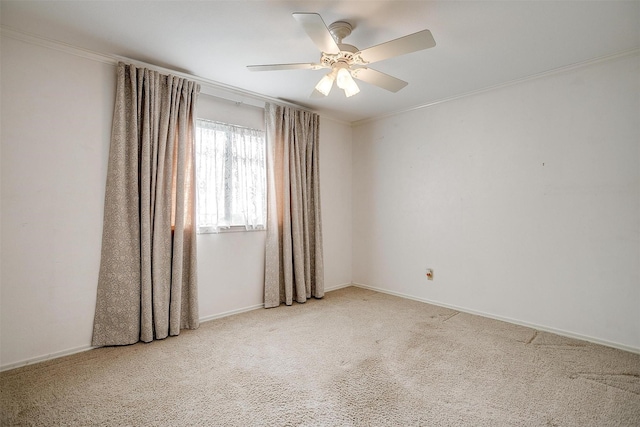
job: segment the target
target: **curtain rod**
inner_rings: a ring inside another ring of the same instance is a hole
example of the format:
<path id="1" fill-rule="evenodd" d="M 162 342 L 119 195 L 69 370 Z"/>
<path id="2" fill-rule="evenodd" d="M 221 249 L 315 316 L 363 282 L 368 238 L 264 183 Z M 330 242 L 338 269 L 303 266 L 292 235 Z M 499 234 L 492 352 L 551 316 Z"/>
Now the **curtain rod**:
<path id="1" fill-rule="evenodd" d="M 246 126 L 242 126 L 234 124 L 219 121 L 215 120 L 200 118 L 195 119 L 200 122 L 206 122 L 215 125 L 220 125 L 228 127 L 234 127 L 232 128 L 242 129 L 264 133 L 265 133 L 265 131 L 260 129 L 253 128 Z"/>
<path id="2" fill-rule="evenodd" d="M 266 102 L 299 109 L 311 112 L 313 111 L 303 106 L 273 98 L 253 92 L 228 85 L 205 78 L 159 66 L 141 61 L 117 55 L 110 55 L 116 62 L 120 61 L 134 65 L 151 69 L 160 72 L 192 80 L 200 84 L 202 93 L 231 101 L 263 108 Z"/>

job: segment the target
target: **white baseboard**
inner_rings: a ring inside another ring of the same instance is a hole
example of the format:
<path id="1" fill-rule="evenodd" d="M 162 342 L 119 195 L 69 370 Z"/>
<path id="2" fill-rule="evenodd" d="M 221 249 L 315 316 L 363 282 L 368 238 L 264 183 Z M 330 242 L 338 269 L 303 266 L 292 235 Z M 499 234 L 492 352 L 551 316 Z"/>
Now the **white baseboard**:
<path id="1" fill-rule="evenodd" d="M 353 283 L 349 282 L 350 283 L 345 283 L 336 285 L 326 288 L 325 287 L 325 292 L 335 291 L 336 290 L 341 289 L 355 285 Z"/>
<path id="2" fill-rule="evenodd" d="M 65 350 L 43 355 L 4 365 L 0 365 L 0 372 L 13 369 L 24 366 L 33 364 L 74 354 L 79 353 L 97 348 L 99 348 L 88 345 Z"/>
<path id="3" fill-rule="evenodd" d="M 242 313 L 255 310 L 257 309 L 264 308 L 264 303 L 258 304 L 246 307 L 228 311 L 216 314 L 203 317 L 199 319 L 201 323 L 211 321 L 217 319 L 226 317 Z"/>
<path id="4" fill-rule="evenodd" d="M 458 311 L 481 316 L 514 324 L 567 337 L 586 341 L 634 353 L 640 354 L 640 348 L 633 347 L 618 343 L 571 332 L 509 318 L 466 308 L 414 296 L 354 282 L 335 285 L 325 289 L 325 293 L 351 286 L 367 289 L 403 298 L 448 308 Z M 4 365 L 0 365 L 0 372 L 48 360 L 62 357 L 90 350 L 98 347 L 87 345 L 35 357 Z M 246 307 L 212 315 L 200 318 L 200 322 L 205 322 L 258 309 L 263 308 L 265 304 L 258 304 Z"/>
<path id="5" fill-rule="evenodd" d="M 9 370 L 41 362 L 66 356 L 98 348 L 93 346 L 87 345 L 39 356 L 3 365 L 0 365 L 0 372 Z M 200 322 L 205 322 L 253 310 L 263 308 L 265 304 L 258 304 L 251 306 L 242 308 L 204 317 L 200 318 Z"/>
<path id="6" fill-rule="evenodd" d="M 0 372 L 13 369 L 24 366 L 70 355 L 90 350 L 98 347 L 87 345 L 52 353 L 30 358 L 0 366 Z M 202 317 L 198 320 L 202 323 L 254 310 L 264 308 L 264 304 L 262 303 L 216 314 Z M 351 283 L 345 283 L 325 288 L 325 292 L 329 292 L 335 290 L 351 286 Z"/>
<path id="7" fill-rule="evenodd" d="M 630 352 L 640 354 L 640 348 L 630 346 L 614 342 L 572 332 L 545 326 L 535 324 L 506 317 L 444 303 L 388 290 L 354 282 L 352 285 L 358 287 L 375 291 L 399 297 L 426 303 L 455 310 L 466 313 L 476 315 L 526 327 L 541 331 L 547 332 L 566 337 L 590 342 Z"/>

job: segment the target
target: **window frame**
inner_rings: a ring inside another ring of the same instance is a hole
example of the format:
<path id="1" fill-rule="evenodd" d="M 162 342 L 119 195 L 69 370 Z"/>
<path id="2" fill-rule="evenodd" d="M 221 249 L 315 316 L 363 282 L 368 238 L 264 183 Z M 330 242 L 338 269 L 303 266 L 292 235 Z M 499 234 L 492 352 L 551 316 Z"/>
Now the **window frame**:
<path id="1" fill-rule="evenodd" d="M 195 155 L 198 156 L 198 148 L 197 135 L 199 122 L 206 122 L 237 129 L 244 129 L 261 133 L 263 138 L 264 151 L 264 164 L 263 168 L 264 176 L 264 182 L 263 203 L 264 207 L 263 214 L 263 225 L 251 228 L 249 228 L 245 225 L 232 224 L 227 226 L 202 226 L 198 224 L 198 203 L 197 198 L 198 190 L 196 187 L 196 234 L 215 234 L 245 232 L 264 232 L 267 228 L 267 185 L 266 134 L 264 130 L 251 127 L 233 124 L 205 118 L 196 118 L 195 123 L 196 134 L 195 141 L 196 146 Z M 224 198 L 224 208 L 225 214 L 230 218 L 234 218 L 231 214 L 231 196 L 225 193 Z M 225 152 L 233 147 L 233 139 L 229 138 L 225 141 Z M 227 180 L 233 172 L 233 167 L 226 167 L 224 180 Z M 198 159 L 196 159 L 196 185 L 198 185 L 197 169 Z M 232 163 L 229 156 L 225 156 L 225 162 Z"/>

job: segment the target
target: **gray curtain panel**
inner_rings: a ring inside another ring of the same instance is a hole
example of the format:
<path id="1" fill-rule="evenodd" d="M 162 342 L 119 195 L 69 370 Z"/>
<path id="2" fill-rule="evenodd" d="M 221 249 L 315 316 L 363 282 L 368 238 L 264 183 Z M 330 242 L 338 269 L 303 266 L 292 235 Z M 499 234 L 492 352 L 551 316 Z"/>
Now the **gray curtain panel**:
<path id="1" fill-rule="evenodd" d="M 120 62 L 117 67 L 117 86 L 106 187 L 102 250 L 92 344 L 96 346 L 132 344 L 140 340 L 146 342 L 178 334 L 182 328 L 194 329 L 199 326 L 196 267 L 194 133 L 195 111 L 200 86 L 192 81 L 125 64 Z"/>
<path id="2" fill-rule="evenodd" d="M 267 153 L 267 230 L 265 264 L 265 308 L 275 307 L 283 302 L 289 306 L 295 300 L 301 304 L 311 297 L 320 298 L 324 297 L 324 277 L 319 172 L 319 115 L 267 103 L 265 108 Z"/>

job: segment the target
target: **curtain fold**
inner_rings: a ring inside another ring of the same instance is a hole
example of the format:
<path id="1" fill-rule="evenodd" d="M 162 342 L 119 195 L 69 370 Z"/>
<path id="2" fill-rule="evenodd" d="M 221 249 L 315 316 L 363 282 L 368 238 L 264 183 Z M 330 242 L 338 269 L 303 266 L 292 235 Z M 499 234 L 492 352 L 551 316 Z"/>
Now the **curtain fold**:
<path id="1" fill-rule="evenodd" d="M 105 197 L 102 250 L 92 342 L 94 346 L 131 344 L 140 341 L 146 342 L 179 334 L 180 329 L 199 327 L 196 267 L 194 133 L 195 109 L 200 87 L 196 82 L 121 63 L 117 67 L 117 85 Z"/>
<path id="2" fill-rule="evenodd" d="M 265 263 L 265 308 L 276 307 L 282 302 L 290 306 L 294 300 L 301 304 L 311 297 L 320 298 L 324 297 L 324 277 L 319 172 L 319 118 L 317 114 L 267 103 L 265 107 L 267 154 L 267 229 Z"/>

